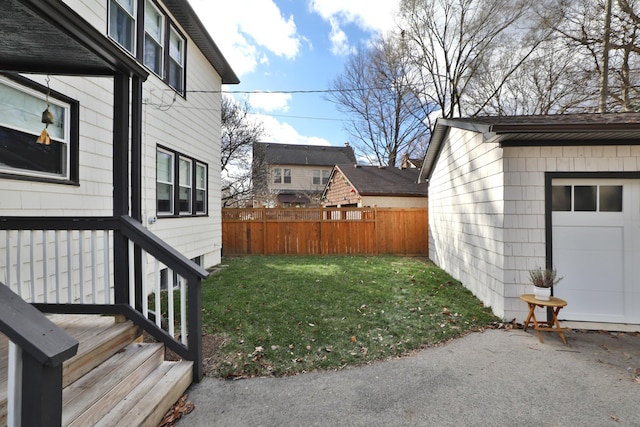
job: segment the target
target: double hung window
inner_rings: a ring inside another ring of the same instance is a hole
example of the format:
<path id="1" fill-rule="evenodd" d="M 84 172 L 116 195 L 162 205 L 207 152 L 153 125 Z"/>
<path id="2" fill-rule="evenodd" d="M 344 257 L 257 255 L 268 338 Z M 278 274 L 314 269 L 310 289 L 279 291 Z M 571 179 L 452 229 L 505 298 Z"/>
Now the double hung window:
<path id="1" fill-rule="evenodd" d="M 78 143 L 77 131 L 78 123 L 78 103 L 60 94 L 49 94 L 47 108 L 47 89 L 31 81 L 20 77 L 8 78 L 0 77 L 0 140 L 0 174 L 37 180 L 77 182 L 78 176 L 77 151 Z M 46 107 L 53 116 L 53 123 L 48 125 L 47 129 L 51 142 L 47 145 L 36 142 L 45 125 L 41 122 L 42 114 Z"/>
<path id="2" fill-rule="evenodd" d="M 109 20 L 108 35 L 133 55 L 136 55 L 135 45 L 136 47 L 136 25 L 137 7 L 136 0 L 109 0 Z"/>
<path id="3" fill-rule="evenodd" d="M 151 1 L 147 0 L 145 4 L 145 14 L 144 25 L 145 29 L 144 50 L 143 54 L 144 60 L 144 65 L 146 66 L 157 75 L 162 77 L 163 73 L 164 55 L 164 40 L 165 20 L 164 16 L 159 10 Z"/>
<path id="4" fill-rule="evenodd" d="M 208 168 L 206 164 L 169 149 L 158 147 L 156 155 L 156 182 L 157 212 L 158 216 L 191 216 L 207 214 L 207 192 Z"/>

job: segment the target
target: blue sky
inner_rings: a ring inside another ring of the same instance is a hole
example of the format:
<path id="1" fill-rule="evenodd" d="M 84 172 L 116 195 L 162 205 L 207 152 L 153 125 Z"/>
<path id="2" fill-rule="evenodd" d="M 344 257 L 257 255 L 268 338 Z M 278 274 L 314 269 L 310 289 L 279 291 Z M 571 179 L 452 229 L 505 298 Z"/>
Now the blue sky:
<path id="1" fill-rule="evenodd" d="M 293 91 L 325 90 L 342 71 L 347 56 L 360 44 L 365 43 L 378 33 L 392 29 L 394 25 L 394 14 L 400 0 L 235 0 L 231 1 L 189 0 L 193 7 L 241 81 L 239 85 L 224 86 L 222 90 L 251 92 L 246 94 L 237 93 L 232 96 L 238 99 L 247 98 L 257 118 L 263 122 L 268 135 L 264 140 L 270 142 L 323 145 L 342 145 L 350 139 L 335 105 L 326 100 L 324 94 L 279 93 Z M 254 93 L 260 91 L 276 92 L 267 94 Z"/>

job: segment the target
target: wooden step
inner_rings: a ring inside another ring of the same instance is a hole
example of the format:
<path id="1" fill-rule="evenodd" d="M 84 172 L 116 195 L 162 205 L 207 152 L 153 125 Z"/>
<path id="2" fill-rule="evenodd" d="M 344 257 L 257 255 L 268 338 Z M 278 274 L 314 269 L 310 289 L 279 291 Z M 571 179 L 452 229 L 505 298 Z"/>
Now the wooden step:
<path id="1" fill-rule="evenodd" d="M 81 315 L 51 315 L 51 319 L 79 341 L 78 354 L 63 364 L 63 426 L 84 426 L 99 425 L 104 426 L 127 425 L 136 426 L 140 425 L 157 426 L 164 415 L 181 396 L 192 382 L 192 362 L 164 362 L 164 346 L 159 343 L 142 343 L 140 328 L 127 321 L 116 321 L 113 316 Z M 6 397 L 7 351 L 8 346 L 6 337 L 0 335 L 0 425 L 6 425 L 7 407 Z"/>

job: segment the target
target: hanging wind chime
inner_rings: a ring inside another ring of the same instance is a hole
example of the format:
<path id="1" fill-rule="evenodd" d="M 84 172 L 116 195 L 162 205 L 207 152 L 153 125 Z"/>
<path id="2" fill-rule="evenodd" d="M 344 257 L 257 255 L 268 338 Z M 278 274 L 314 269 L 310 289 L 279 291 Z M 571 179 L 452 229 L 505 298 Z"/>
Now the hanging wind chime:
<path id="1" fill-rule="evenodd" d="M 47 130 L 49 124 L 54 124 L 54 117 L 50 110 L 49 111 L 50 106 L 49 101 L 50 89 L 49 85 L 50 79 L 48 75 L 46 79 L 47 86 L 46 101 L 46 109 L 42 113 L 41 122 L 45 124 L 45 127 L 36 141 L 37 143 L 46 145 L 50 145 L 51 141 L 50 135 Z"/>

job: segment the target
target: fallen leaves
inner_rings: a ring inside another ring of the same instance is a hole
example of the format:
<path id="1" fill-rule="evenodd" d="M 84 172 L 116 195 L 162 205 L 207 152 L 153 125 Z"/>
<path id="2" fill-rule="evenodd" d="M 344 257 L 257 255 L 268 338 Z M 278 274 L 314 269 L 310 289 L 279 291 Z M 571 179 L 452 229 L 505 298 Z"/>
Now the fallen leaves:
<path id="1" fill-rule="evenodd" d="M 165 415 L 160 423 L 158 427 L 173 427 L 177 421 L 185 415 L 191 413 L 194 409 L 194 404 L 187 400 L 187 394 L 184 394 Z"/>

